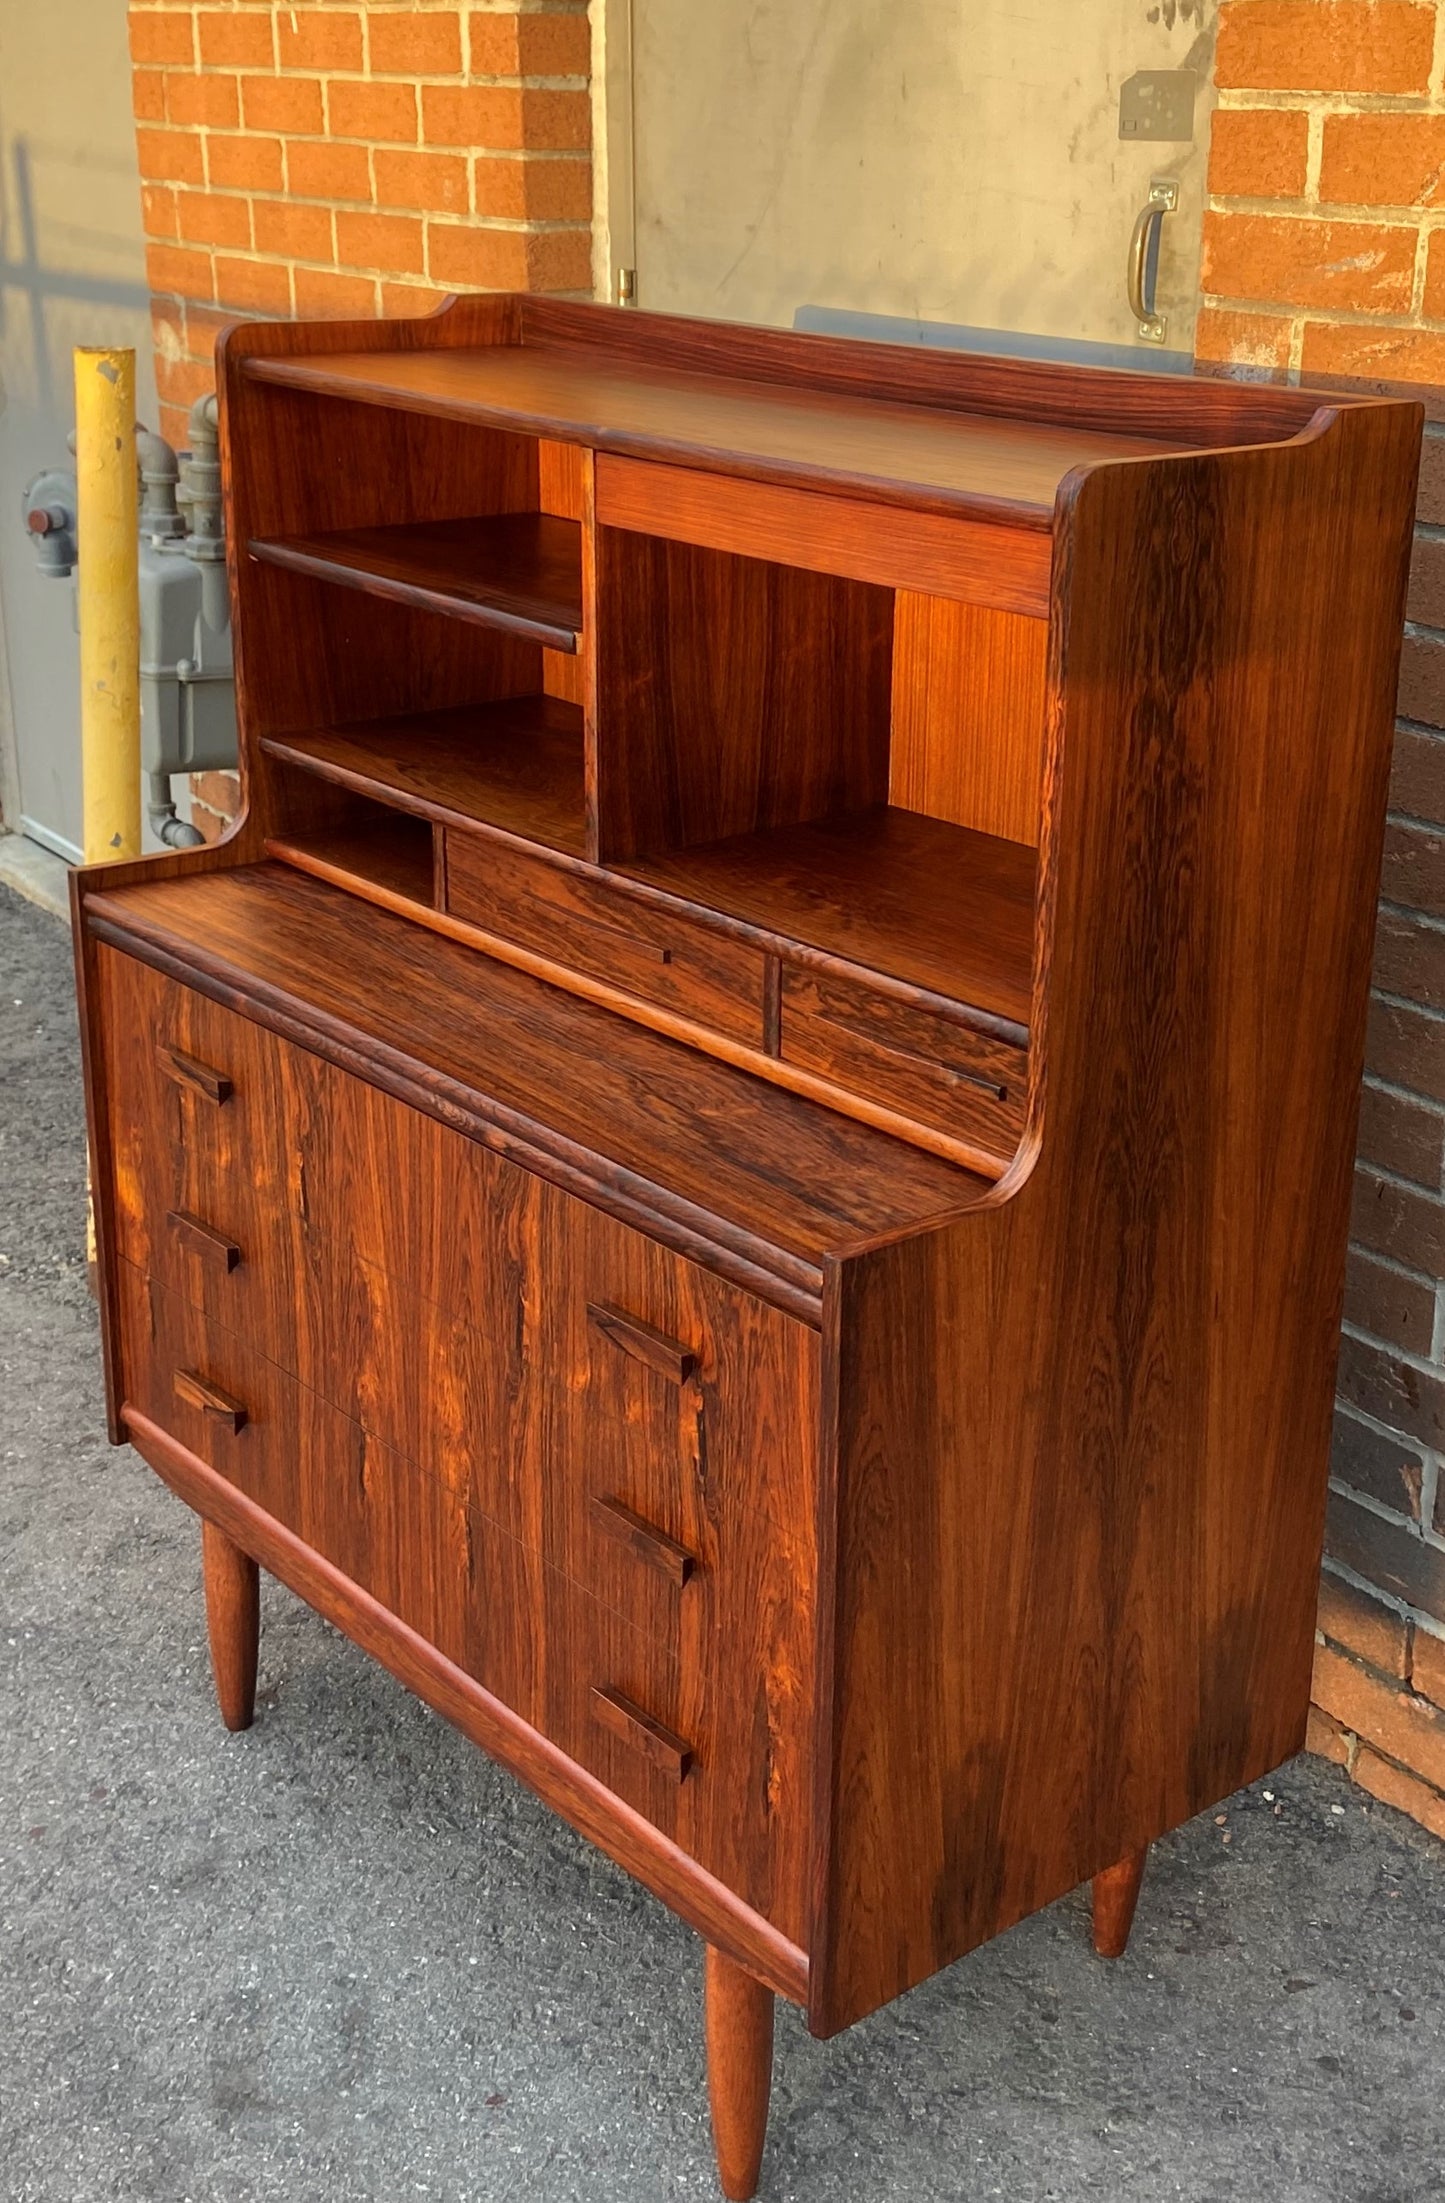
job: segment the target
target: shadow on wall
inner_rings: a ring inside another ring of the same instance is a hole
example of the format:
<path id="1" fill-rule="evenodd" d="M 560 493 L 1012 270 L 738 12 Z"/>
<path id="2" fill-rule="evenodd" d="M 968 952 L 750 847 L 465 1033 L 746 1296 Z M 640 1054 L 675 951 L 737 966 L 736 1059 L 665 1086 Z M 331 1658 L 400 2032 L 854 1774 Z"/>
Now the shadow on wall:
<path id="1" fill-rule="evenodd" d="M 0 390 L 0 408 L 18 395 L 22 356 L 29 355 L 30 373 L 24 398 L 37 412 L 71 415 L 71 348 L 87 338 L 76 334 L 73 316 L 53 317 L 48 310 L 55 302 L 148 314 L 150 297 L 146 282 L 104 272 L 107 262 L 135 262 L 133 236 L 121 230 L 40 215 L 47 195 L 37 188 L 37 174 L 52 164 L 71 170 L 68 189 L 54 195 L 71 204 L 84 195 L 102 216 L 107 204 L 126 203 L 135 186 L 134 167 L 89 151 L 15 135 L 0 177 L 0 345 L 4 358 L 4 388 Z M 109 331 L 102 325 L 88 340 L 105 341 Z M 4 120 L 0 113 L 0 147 L 6 144 Z"/>

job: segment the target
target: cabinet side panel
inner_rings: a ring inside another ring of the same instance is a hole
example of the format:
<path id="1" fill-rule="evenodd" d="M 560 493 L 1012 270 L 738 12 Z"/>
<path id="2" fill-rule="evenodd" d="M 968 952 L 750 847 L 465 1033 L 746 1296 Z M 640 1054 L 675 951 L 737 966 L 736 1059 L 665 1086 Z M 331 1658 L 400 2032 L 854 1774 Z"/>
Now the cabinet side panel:
<path id="1" fill-rule="evenodd" d="M 831 1758 L 822 1776 L 812 2025 L 830 2033 L 1279 1762 L 1304 1739 L 1359 1079 L 1419 415 L 1407 406 L 1350 411 L 1295 445 L 1103 470 L 1077 481 L 1062 520 L 1043 849 L 1044 951 L 1034 1022 L 1040 1062 L 1023 1158 L 986 1207 L 930 1236 L 863 1252 L 834 1273 L 830 1304 L 837 1437 L 835 1510 L 820 1542 L 836 1544 L 837 1607 L 819 1702 L 831 1706 Z"/>

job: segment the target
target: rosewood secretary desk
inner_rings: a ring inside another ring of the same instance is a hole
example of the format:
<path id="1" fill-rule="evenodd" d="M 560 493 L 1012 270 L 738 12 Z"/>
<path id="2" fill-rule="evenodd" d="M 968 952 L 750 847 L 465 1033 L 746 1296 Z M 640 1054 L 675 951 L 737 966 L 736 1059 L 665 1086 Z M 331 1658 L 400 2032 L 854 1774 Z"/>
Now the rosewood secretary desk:
<path id="1" fill-rule="evenodd" d="M 1091 1876 L 1099 1948 L 1122 1950 L 1149 1842 L 1296 1751 L 1305 1727 L 1350 1176 L 1419 416 L 1402 403 L 947 356 L 490 296 L 412 322 L 237 327 L 220 347 L 245 815 L 221 846 L 77 873 L 74 884 L 112 1439 L 129 1442 L 201 1517 L 210 1644 L 226 1724 L 252 1719 L 259 1563 L 289 1584 L 671 1905 L 703 1938 L 713 2124 L 725 2192 L 753 2193 L 766 2120 L 775 1993 L 829 2036 Z"/>

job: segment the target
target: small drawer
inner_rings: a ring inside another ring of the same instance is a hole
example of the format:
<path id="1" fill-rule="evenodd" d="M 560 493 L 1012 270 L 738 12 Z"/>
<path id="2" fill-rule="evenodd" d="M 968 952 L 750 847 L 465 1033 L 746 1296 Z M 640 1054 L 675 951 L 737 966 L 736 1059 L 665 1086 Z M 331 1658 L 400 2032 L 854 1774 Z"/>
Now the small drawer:
<path id="1" fill-rule="evenodd" d="M 1023 1130 L 1027 1075 L 1027 1051 L 989 1037 L 958 1021 L 862 983 L 785 964 L 782 977 L 782 1058 L 925 1125 L 974 1143 L 1005 1161 L 1013 1154 Z"/>
<path id="2" fill-rule="evenodd" d="M 449 831 L 446 837 L 446 908 L 451 914 L 657 1006 L 757 1048 L 763 1045 L 763 953 L 674 913 L 625 896 L 608 885 L 525 856 L 480 837 Z"/>

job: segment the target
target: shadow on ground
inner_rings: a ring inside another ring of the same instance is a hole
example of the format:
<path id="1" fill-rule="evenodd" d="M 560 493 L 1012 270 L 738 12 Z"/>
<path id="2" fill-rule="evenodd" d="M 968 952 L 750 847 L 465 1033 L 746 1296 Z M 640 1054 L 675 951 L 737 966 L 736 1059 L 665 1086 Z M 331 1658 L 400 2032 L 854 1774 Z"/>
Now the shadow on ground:
<path id="1" fill-rule="evenodd" d="M 222 1732 L 210 1697 L 194 1521 L 131 1453 L 104 1444 L 96 1328 L 81 1259 L 83 1156 L 68 940 L 62 925 L 0 890 L 0 2009 L 0 2194 L 19 2203 L 461 2203 L 526 2196 L 533 2203 L 650 2203 L 716 2194 L 705 2115 L 697 1944 L 688 1931 L 285 1592 L 264 1593 L 261 1717 L 245 1737 Z M 1082 1896 L 1063 1901 L 832 2044 L 813 2043 L 792 2011 L 781 2012 L 763 2197 L 789 2203 L 1163 2203 L 1422 2203 L 1445 2193 L 1445 1848 L 1317 1762 L 1301 1761 L 1156 1847 L 1128 1956 L 1112 1967 L 1092 1958 Z"/>

